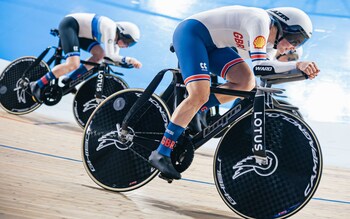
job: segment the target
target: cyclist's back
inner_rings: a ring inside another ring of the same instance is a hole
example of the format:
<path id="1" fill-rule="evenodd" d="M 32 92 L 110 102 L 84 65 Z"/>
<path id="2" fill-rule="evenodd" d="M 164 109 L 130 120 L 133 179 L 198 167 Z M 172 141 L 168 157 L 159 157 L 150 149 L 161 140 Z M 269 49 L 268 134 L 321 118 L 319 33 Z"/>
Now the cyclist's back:
<path id="1" fill-rule="evenodd" d="M 65 17 L 72 17 L 76 20 L 79 25 L 79 37 L 81 37 L 89 39 L 93 39 L 100 42 L 105 43 L 106 43 L 105 39 L 113 39 L 114 41 L 116 30 L 116 22 L 115 22 L 109 18 L 104 16 L 100 16 L 96 14 L 90 13 L 76 13 L 72 14 L 69 14 Z"/>
<path id="2" fill-rule="evenodd" d="M 259 8 L 239 6 L 227 6 L 203 12 L 192 16 L 186 19 L 193 19 L 202 23 L 208 30 L 214 44 L 217 48 L 234 47 L 247 52 L 254 66 L 256 65 L 273 66 L 276 73 L 277 72 L 283 72 L 291 70 L 295 68 L 295 62 L 281 64 L 275 61 L 273 57 L 269 57 L 269 53 L 266 52 L 273 50 L 274 45 L 267 42 L 270 32 L 271 18 L 265 10 Z"/>

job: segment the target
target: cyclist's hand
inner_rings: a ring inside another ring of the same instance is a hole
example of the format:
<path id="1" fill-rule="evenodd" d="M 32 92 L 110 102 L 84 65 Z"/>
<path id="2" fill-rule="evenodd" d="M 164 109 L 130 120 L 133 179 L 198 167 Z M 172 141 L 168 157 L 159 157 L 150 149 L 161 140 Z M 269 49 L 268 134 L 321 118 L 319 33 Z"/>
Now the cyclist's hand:
<path id="1" fill-rule="evenodd" d="M 136 59 L 134 58 L 130 58 L 129 63 L 133 65 L 134 67 L 139 69 L 140 68 L 142 67 L 142 63 Z"/>
<path id="2" fill-rule="evenodd" d="M 320 71 L 317 66 L 316 63 L 308 61 L 304 61 L 300 62 L 297 62 L 296 66 L 298 67 L 296 68 L 302 71 L 308 75 L 309 79 L 313 79 L 317 76 Z"/>

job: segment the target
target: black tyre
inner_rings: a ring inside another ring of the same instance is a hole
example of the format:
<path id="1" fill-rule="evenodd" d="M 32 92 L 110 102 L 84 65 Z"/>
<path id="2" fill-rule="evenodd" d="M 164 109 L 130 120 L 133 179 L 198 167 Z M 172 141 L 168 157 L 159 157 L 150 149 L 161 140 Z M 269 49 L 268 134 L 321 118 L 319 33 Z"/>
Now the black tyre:
<path id="1" fill-rule="evenodd" d="M 97 99 L 95 97 L 97 74 L 84 83 L 79 89 L 76 94 L 74 98 L 73 105 L 73 110 L 74 116 L 76 120 L 80 127 L 84 128 L 89 118 L 98 105 Z M 103 89 L 102 94 L 104 99 L 105 99 L 112 94 L 124 89 L 128 88 L 127 84 L 124 80 L 119 77 L 110 74 L 106 74 L 105 77 Z"/>
<path id="2" fill-rule="evenodd" d="M 9 113 L 19 115 L 28 113 L 33 111 L 41 105 L 33 100 L 32 97 L 29 86 L 29 82 L 37 80 L 51 70 L 43 59 L 39 64 L 29 71 L 28 71 L 24 77 L 22 77 L 24 72 L 31 64 L 35 62 L 36 58 L 28 56 L 29 57 L 22 57 L 11 62 L 5 69 L 0 76 L 0 104 L 3 109 Z"/>
<path id="3" fill-rule="evenodd" d="M 304 207 L 314 194 L 320 182 L 322 171 L 322 157 L 320 145 L 315 135 L 309 126 L 302 119 L 287 112 L 275 109 L 266 110 L 265 136 L 268 159 L 268 165 L 258 165 L 252 153 L 251 117 L 251 113 L 244 116 L 230 127 L 221 140 L 214 156 L 214 178 L 217 189 L 225 203 L 236 213 L 245 218 L 283 218 L 288 217 L 295 213 Z"/>
<path id="4" fill-rule="evenodd" d="M 118 133 L 117 124 L 121 125 L 124 118 L 134 103 L 144 91 L 140 89 L 125 89 L 110 96 L 99 105 L 93 113 L 88 121 L 84 131 L 84 137 L 82 149 L 82 154 L 84 166 L 90 177 L 100 186 L 106 189 L 119 192 L 129 191 L 143 186 L 158 174 L 158 170 L 150 166 L 148 162 L 148 158 L 152 151 L 157 148 L 161 139 L 170 120 L 170 116 L 168 108 L 158 96 L 154 95 L 144 104 L 132 118 L 128 126 L 132 139 L 122 143 L 118 138 Z"/>

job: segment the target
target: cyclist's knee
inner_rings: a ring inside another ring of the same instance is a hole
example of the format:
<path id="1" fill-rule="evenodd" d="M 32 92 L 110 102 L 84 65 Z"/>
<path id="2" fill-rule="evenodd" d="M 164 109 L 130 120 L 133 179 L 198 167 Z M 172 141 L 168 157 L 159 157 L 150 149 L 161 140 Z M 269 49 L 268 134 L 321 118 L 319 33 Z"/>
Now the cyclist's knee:
<path id="1" fill-rule="evenodd" d="M 67 67 L 69 71 L 73 71 L 79 68 L 80 64 L 80 62 L 69 62 L 68 64 L 67 62 Z"/>
<path id="2" fill-rule="evenodd" d="M 239 72 L 230 71 L 226 78 L 229 82 L 235 85 L 235 89 L 244 90 L 244 91 L 248 91 L 252 90 L 255 86 L 255 76 L 249 69 L 245 71 L 237 71 Z"/>
<path id="3" fill-rule="evenodd" d="M 105 56 L 105 53 L 101 46 L 97 45 L 95 46 L 94 46 L 92 50 L 90 52 L 92 55 L 93 56 L 89 59 L 94 62 L 98 62 L 102 60 Z"/>
<path id="4" fill-rule="evenodd" d="M 242 80 L 237 83 L 233 83 L 235 84 L 235 89 L 245 91 L 252 91 L 250 90 L 254 89 L 255 85 L 255 79 L 253 78 L 247 78 L 243 80 Z"/>
<path id="5" fill-rule="evenodd" d="M 201 81 L 196 81 L 188 83 L 186 86 L 189 96 L 187 97 L 188 99 L 194 107 L 200 107 L 205 103 L 208 101 L 210 93 L 210 81 L 208 80 L 199 80 Z"/>
<path id="6" fill-rule="evenodd" d="M 255 77 L 248 77 L 241 86 L 242 86 L 242 90 L 249 91 L 251 91 L 256 86 L 255 81 Z"/>
<path id="7" fill-rule="evenodd" d="M 194 109 L 198 109 L 199 111 L 199 108 L 203 106 L 204 104 L 208 102 L 209 99 L 209 95 L 207 96 L 200 95 L 202 96 L 189 95 L 186 99 L 186 100 Z"/>
<path id="8" fill-rule="evenodd" d="M 105 53 L 103 52 L 101 53 L 93 54 L 92 58 L 91 56 L 91 61 L 94 62 L 99 62 L 105 57 Z"/>
<path id="9" fill-rule="evenodd" d="M 199 91 L 189 92 L 189 96 L 187 98 L 191 103 L 195 107 L 200 107 L 204 104 L 209 100 L 210 90 L 206 91 L 207 90 L 197 90 Z"/>

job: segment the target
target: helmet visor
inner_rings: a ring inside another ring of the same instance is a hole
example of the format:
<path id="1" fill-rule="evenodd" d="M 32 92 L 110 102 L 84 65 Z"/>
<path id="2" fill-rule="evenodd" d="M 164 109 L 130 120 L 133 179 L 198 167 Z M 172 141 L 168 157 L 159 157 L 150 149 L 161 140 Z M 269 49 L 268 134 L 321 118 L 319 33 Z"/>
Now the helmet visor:
<path id="1" fill-rule="evenodd" d="M 284 36 L 283 37 L 292 45 L 296 47 L 300 46 L 306 42 L 309 38 L 304 36 L 302 33 L 284 33 Z"/>
<path id="2" fill-rule="evenodd" d="M 128 34 L 121 34 L 121 40 L 129 47 L 130 47 L 136 44 L 137 42 Z"/>
<path id="3" fill-rule="evenodd" d="M 288 26 L 283 28 L 283 37 L 292 45 L 296 47 L 297 47 L 305 43 L 309 38 L 308 36 L 303 29 L 299 26 Z"/>

